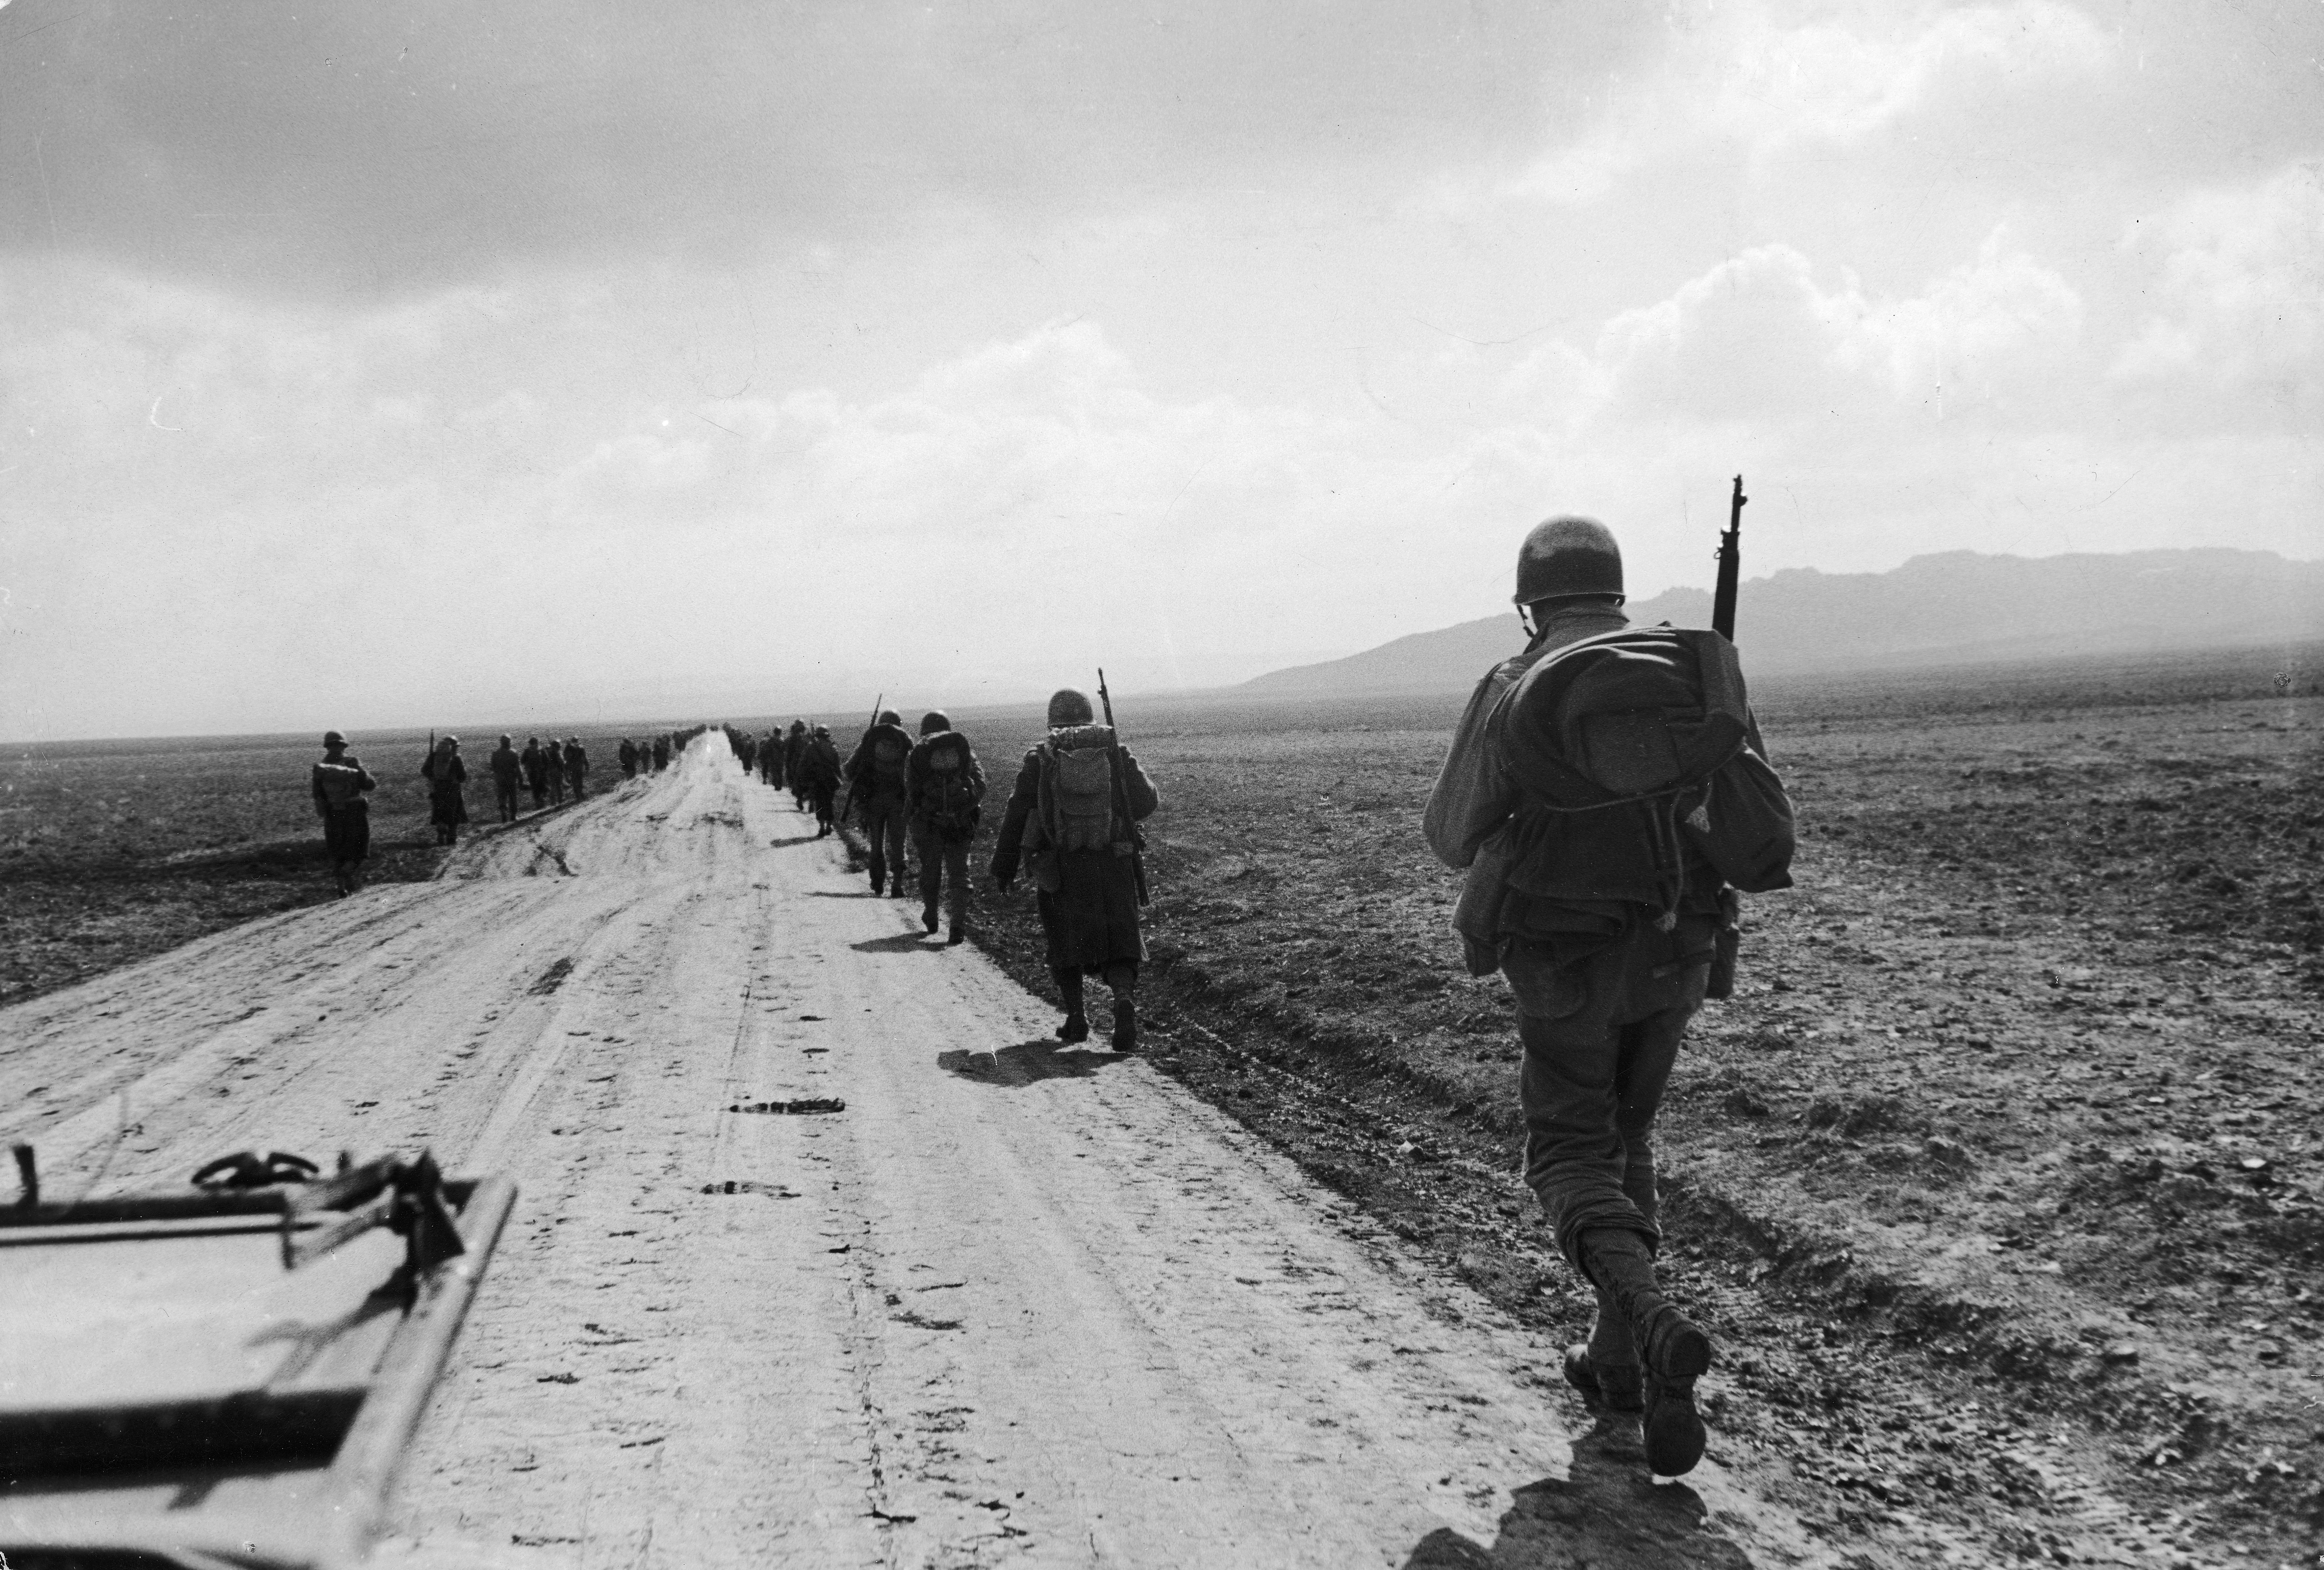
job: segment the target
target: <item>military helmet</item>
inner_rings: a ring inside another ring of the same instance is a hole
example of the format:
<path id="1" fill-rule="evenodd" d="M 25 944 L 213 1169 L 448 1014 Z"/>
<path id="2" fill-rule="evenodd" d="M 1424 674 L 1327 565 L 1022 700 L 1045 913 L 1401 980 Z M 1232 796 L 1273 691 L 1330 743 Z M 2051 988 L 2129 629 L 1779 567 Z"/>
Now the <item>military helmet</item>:
<path id="1" fill-rule="evenodd" d="M 1525 606 L 1543 600 L 1577 595 L 1622 595 L 1624 592 L 1620 551 L 1610 531 L 1596 519 L 1577 516 L 1559 516 L 1537 525 L 1526 537 L 1518 553 L 1514 602 Z"/>
<path id="2" fill-rule="evenodd" d="M 346 745 L 346 739 L 341 732 L 335 730 L 325 732 L 323 739 L 323 744 L 326 748 Z"/>
<path id="3" fill-rule="evenodd" d="M 899 712 L 890 709 L 884 709 L 879 712 L 875 723 L 886 725 L 901 725 L 901 717 Z"/>
<path id="4" fill-rule="evenodd" d="M 919 732 L 923 737 L 951 730 L 949 717 L 941 711 L 931 711 L 924 715 L 919 724 Z"/>
<path id="5" fill-rule="evenodd" d="M 1047 712 L 1047 724 L 1052 729 L 1092 723 L 1093 717 L 1093 710 L 1088 695 L 1077 689 L 1060 689 L 1049 699 Z"/>

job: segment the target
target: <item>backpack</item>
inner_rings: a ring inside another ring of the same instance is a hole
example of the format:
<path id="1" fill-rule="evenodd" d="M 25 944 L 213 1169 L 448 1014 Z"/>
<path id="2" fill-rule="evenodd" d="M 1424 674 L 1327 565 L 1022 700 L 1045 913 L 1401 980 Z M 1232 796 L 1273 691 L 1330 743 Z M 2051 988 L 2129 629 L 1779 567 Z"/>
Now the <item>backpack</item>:
<path id="1" fill-rule="evenodd" d="M 1794 839 L 1792 810 L 1778 779 L 1761 754 L 1735 648 L 1715 632 L 1665 627 L 1627 629 L 1569 645 L 1533 665 L 1502 698 L 1492 721 L 1512 775 L 1526 793 L 1512 846 L 1511 884 L 1525 893 L 1549 899 L 1617 900 L 1675 912 L 1690 849 L 1735 888 L 1756 893 L 1787 887 Z"/>
<path id="2" fill-rule="evenodd" d="M 885 724 L 873 727 L 865 737 L 868 749 L 862 776 L 856 787 L 870 796 L 901 797 L 907 794 L 907 763 L 911 748 L 910 739 L 899 727 Z"/>
<path id="3" fill-rule="evenodd" d="M 922 743 L 925 771 L 917 804 L 918 815 L 942 838 L 951 842 L 971 838 L 982 817 L 971 773 L 969 751 L 965 739 L 947 731 Z"/>
<path id="4" fill-rule="evenodd" d="M 1056 731 L 1043 747 L 1041 794 L 1048 840 L 1055 849 L 1070 851 L 1108 849 L 1114 841 L 1115 793 L 1112 731 L 1104 726 L 1085 725 Z"/>
<path id="5" fill-rule="evenodd" d="M 315 767 L 315 775 L 325 800 L 334 810 L 363 803 L 361 767 L 353 764 L 318 763 Z"/>

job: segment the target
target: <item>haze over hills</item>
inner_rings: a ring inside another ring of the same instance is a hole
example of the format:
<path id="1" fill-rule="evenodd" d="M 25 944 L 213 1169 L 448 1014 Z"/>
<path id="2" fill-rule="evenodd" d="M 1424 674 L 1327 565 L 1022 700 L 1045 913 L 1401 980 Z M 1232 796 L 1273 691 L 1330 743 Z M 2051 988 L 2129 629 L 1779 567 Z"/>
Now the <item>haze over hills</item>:
<path id="1" fill-rule="evenodd" d="M 2200 548 L 2028 558 L 1960 551 L 1918 556 L 1886 574 L 1832 574 L 1799 568 L 1743 582 L 1735 636 L 1751 672 L 1796 674 L 2244 645 L 2324 638 L 2324 563 L 2293 561 L 2271 552 Z M 1494 662 L 1521 649 L 1524 637 L 1514 615 L 1507 612 L 1431 632 L 1411 635 L 1341 659 L 1272 671 L 1229 691 L 1250 695 L 1464 691 Z M 1712 595 L 1703 589 L 1675 588 L 1627 608 L 1637 623 L 1709 627 Z"/>

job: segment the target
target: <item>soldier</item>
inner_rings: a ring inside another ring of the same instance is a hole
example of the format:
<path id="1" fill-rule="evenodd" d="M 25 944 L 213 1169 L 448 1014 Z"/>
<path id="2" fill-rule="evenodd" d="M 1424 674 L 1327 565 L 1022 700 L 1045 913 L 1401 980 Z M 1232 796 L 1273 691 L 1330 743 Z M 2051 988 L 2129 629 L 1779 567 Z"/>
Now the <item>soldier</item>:
<path id="1" fill-rule="evenodd" d="M 841 779 L 841 766 L 836 748 L 826 726 L 816 724 L 807 735 L 794 776 L 795 787 L 803 787 L 818 825 L 818 838 L 827 836 L 834 829 L 835 801 Z"/>
<path id="2" fill-rule="evenodd" d="M 546 804 L 547 770 L 546 756 L 536 735 L 528 737 L 528 744 L 521 755 L 521 761 L 534 807 L 538 812 Z"/>
<path id="3" fill-rule="evenodd" d="M 1025 755 L 995 846 L 990 870 L 1005 894 L 1023 865 L 1035 883 L 1049 964 L 1067 1012 L 1056 1034 L 1069 1044 L 1088 1039 L 1084 978 L 1101 975 L 1114 995 L 1113 1049 L 1123 1053 L 1137 1050 L 1134 993 L 1143 947 L 1132 854 L 1141 842 L 1136 824 L 1157 810 L 1159 796 L 1133 757 L 1119 747 L 1111 728 L 1095 724 L 1089 697 L 1071 688 L 1053 694 L 1047 708 L 1048 737 Z"/>
<path id="4" fill-rule="evenodd" d="M 784 767 L 797 811 L 805 812 L 807 807 L 807 794 L 802 772 L 803 761 L 810 739 L 807 723 L 802 720 L 795 720 L 784 742 Z"/>
<path id="5" fill-rule="evenodd" d="M 760 741 L 759 750 L 762 781 L 773 788 L 780 790 L 785 784 L 785 738 L 781 727 L 778 724 Z"/>
<path id="6" fill-rule="evenodd" d="M 465 807 L 464 785 L 466 776 L 464 761 L 458 756 L 459 741 L 449 734 L 438 739 L 434 749 L 423 762 L 420 774 L 429 781 L 431 824 L 435 827 L 438 845 L 449 847 L 456 843 L 457 827 L 469 819 Z"/>
<path id="7" fill-rule="evenodd" d="M 567 785 L 567 769 L 561 739 L 552 737 L 545 746 L 543 751 L 545 781 L 550 806 L 561 805 L 565 798 Z"/>
<path id="8" fill-rule="evenodd" d="M 908 810 L 908 765 L 913 744 L 896 711 L 883 709 L 863 736 L 844 771 L 851 802 L 862 802 L 863 828 L 869 846 L 869 874 L 873 895 L 884 893 L 890 867 L 894 874 L 893 891 L 899 896 L 905 892 L 906 868 L 905 849 Z"/>
<path id="9" fill-rule="evenodd" d="M 919 723 L 920 739 L 908 758 L 908 815 L 918 857 L 924 932 L 933 934 L 937 928 L 939 895 L 947 878 L 950 889 L 948 944 L 959 944 L 965 940 L 968 895 L 967 853 L 979 821 L 987 783 L 967 738 L 951 729 L 948 715 L 932 711 Z"/>
<path id="10" fill-rule="evenodd" d="M 346 748 L 346 738 L 334 730 L 324 736 L 325 757 L 310 771 L 310 791 L 322 824 L 327 852 L 333 863 L 336 886 L 343 897 L 362 887 L 362 864 L 368 855 L 369 836 L 367 793 L 376 788 L 377 782 Z"/>
<path id="11" fill-rule="evenodd" d="M 567 739 L 564 753 L 566 769 L 573 798 L 576 803 L 586 796 L 586 779 L 589 766 L 587 756 L 579 738 L 575 736 Z"/>
<path id="12" fill-rule="evenodd" d="M 514 822 L 519 814 L 517 794 L 521 772 L 521 758 L 512 745 L 512 737 L 503 733 L 496 748 L 489 757 L 488 761 L 494 782 L 496 803 L 502 823 Z"/>
<path id="13" fill-rule="evenodd" d="M 656 736 L 652 746 L 653 767 L 657 773 L 668 768 L 670 756 L 670 739 L 668 734 Z"/>
<path id="14" fill-rule="evenodd" d="M 625 779 L 635 777 L 638 757 L 638 749 L 630 738 L 623 737 L 620 741 L 617 750 L 617 760 Z"/>
<path id="15" fill-rule="evenodd" d="M 1518 1008 L 1526 1180 L 1542 1202 L 1562 1252 L 1597 1291 L 1597 1318 L 1588 1343 L 1566 1351 L 1565 1375 L 1596 1409 L 1642 1415 L 1646 1459 L 1658 1475 L 1680 1475 L 1697 1464 L 1707 1439 L 1692 1391 L 1714 1355 L 1711 1337 L 1660 1290 L 1654 1262 L 1660 1236 L 1652 1131 L 1685 1027 L 1703 1000 L 1721 923 L 1722 878 L 1677 820 L 1684 795 L 1618 793 L 1594 811 L 1563 811 L 1547 794 L 1536 759 L 1546 755 L 1572 772 L 1554 732 L 1528 705 L 1540 683 L 1517 684 L 1547 656 L 1628 629 L 1619 551 L 1610 532 L 1593 519 L 1558 517 L 1532 530 L 1519 553 L 1515 599 L 1530 639 L 1524 652 L 1490 670 L 1473 692 L 1425 813 L 1425 833 L 1438 858 L 1470 875 L 1454 918 L 1471 974 L 1503 973 Z M 1630 634 L 1639 644 L 1717 637 L 1655 628 Z M 1539 675 L 1588 668 L 1580 650 Z"/>

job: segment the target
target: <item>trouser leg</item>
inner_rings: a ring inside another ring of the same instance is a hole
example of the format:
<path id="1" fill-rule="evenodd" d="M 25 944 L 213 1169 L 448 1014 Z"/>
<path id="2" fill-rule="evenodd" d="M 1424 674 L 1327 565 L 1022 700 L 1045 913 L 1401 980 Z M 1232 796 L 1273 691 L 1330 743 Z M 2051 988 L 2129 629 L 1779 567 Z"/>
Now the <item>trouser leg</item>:
<path id="1" fill-rule="evenodd" d="M 1134 1051 L 1137 1044 L 1135 995 L 1137 981 L 1137 965 L 1135 960 L 1112 960 L 1104 967 L 1103 977 L 1113 995 L 1113 1024 L 1112 1044 L 1118 1051 Z"/>
<path id="2" fill-rule="evenodd" d="M 1084 995 L 1084 978 L 1079 967 L 1053 968 L 1052 975 L 1058 987 L 1065 1011 L 1065 1017 L 1056 1033 L 1061 1039 L 1070 1043 L 1085 1040 L 1088 1033 Z"/>
<path id="3" fill-rule="evenodd" d="M 955 941 L 965 935 L 970 890 L 968 869 L 968 841 L 960 840 L 940 846 L 945 877 L 948 880 L 948 913 L 950 933 Z"/>
<path id="4" fill-rule="evenodd" d="M 889 862 L 894 877 L 893 891 L 899 895 L 904 892 L 908 866 L 906 849 L 907 832 L 905 814 L 899 809 L 890 807 L 883 811 L 871 828 L 874 836 L 886 840 Z"/>
<path id="5" fill-rule="evenodd" d="M 932 933 L 936 928 L 943 870 L 942 848 L 934 833 L 916 830 L 913 838 L 918 861 L 918 885 L 921 901 L 924 929 Z"/>

